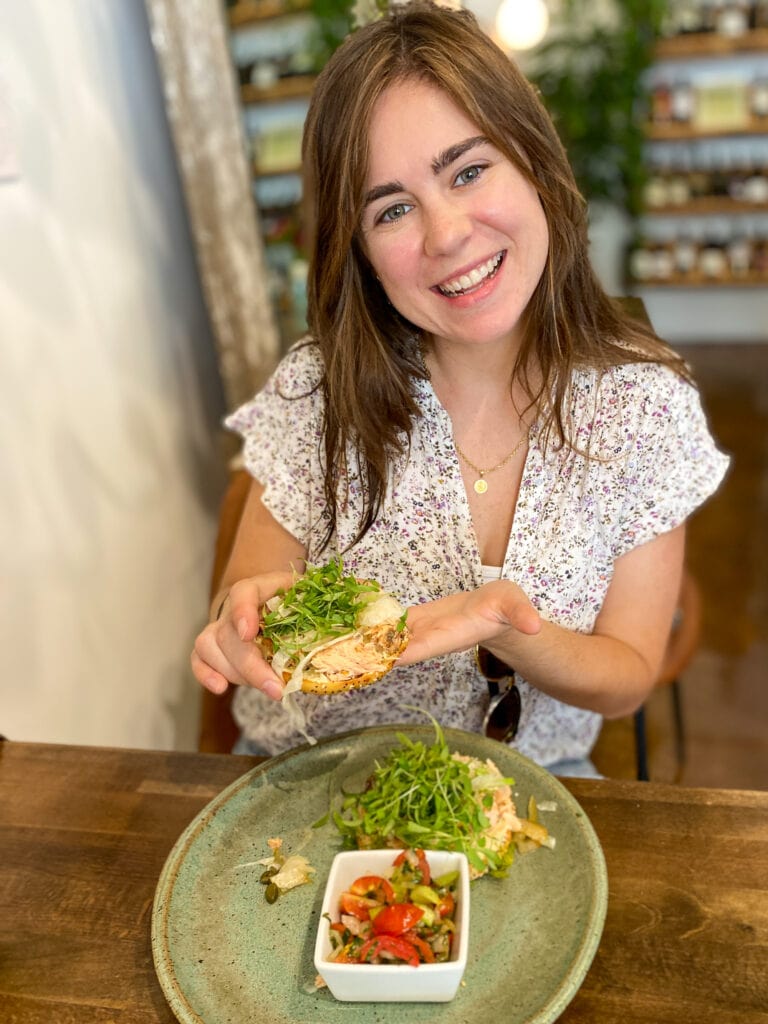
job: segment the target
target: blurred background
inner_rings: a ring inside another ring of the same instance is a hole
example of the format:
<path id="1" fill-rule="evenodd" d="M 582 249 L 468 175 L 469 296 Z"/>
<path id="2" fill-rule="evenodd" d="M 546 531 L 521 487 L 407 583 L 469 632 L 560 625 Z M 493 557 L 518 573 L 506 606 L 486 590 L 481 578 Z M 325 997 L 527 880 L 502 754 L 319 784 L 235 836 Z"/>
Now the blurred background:
<path id="1" fill-rule="evenodd" d="M 304 330 L 306 263 L 302 231 L 301 130 L 315 74 L 352 25 L 351 3 L 340 0 L 135 0 L 117 4 L 0 0 L 0 650 L 0 733 L 19 740 L 192 750 L 198 743 L 200 695 L 188 667 L 188 649 L 206 617 L 218 509 L 236 449 L 221 428 L 222 416 L 260 387 L 281 353 Z M 641 299 L 656 329 L 691 361 L 716 437 L 734 459 L 726 484 L 691 522 L 688 560 L 702 597 L 701 634 L 680 681 L 688 745 L 681 771 L 676 766 L 668 691 L 656 692 L 647 707 L 652 777 L 705 785 L 765 788 L 768 783 L 767 483 L 768 351 L 768 0 L 472 0 L 466 4 L 539 88 L 568 150 L 589 209 L 593 264 L 610 293 Z M 595 756 L 608 775 L 634 776 L 632 720 L 607 725 Z"/>

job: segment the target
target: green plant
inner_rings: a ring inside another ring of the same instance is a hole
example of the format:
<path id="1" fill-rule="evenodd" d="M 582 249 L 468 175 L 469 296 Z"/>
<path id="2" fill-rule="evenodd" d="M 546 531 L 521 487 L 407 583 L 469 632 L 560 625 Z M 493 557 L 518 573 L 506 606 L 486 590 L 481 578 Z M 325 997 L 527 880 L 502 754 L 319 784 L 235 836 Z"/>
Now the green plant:
<path id="1" fill-rule="evenodd" d="M 352 29 L 352 12 L 353 0 L 311 0 L 311 10 L 315 19 L 315 31 L 313 41 L 313 51 L 316 67 L 318 71 L 322 68 L 332 54 Z"/>
<path id="2" fill-rule="evenodd" d="M 644 124 L 647 118 L 647 93 L 642 79 L 653 60 L 655 43 L 667 5 L 665 0 L 614 0 L 610 24 L 596 24 L 591 15 L 593 0 L 564 0 L 561 22 L 531 57 L 526 76 L 539 88 L 570 159 L 579 187 L 588 200 L 607 199 L 636 216 L 641 210 L 641 195 L 645 177 L 643 154 Z"/>

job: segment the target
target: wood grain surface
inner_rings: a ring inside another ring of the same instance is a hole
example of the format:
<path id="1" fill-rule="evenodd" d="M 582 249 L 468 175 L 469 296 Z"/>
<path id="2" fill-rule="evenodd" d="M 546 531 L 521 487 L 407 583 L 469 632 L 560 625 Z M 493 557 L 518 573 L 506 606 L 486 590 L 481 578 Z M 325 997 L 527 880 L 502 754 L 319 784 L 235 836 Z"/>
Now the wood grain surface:
<path id="1" fill-rule="evenodd" d="M 150 920 L 155 887 L 166 856 L 189 821 L 217 793 L 259 761 L 254 758 L 0 742 L 0 1020 L 5 1024 L 173 1024 L 174 1019 L 155 977 L 150 944 Z M 592 821 L 605 852 L 609 878 L 609 908 L 601 945 L 583 986 L 560 1020 L 568 1024 L 757 1024 L 768 1021 L 768 792 L 693 789 L 607 780 L 567 780 L 567 784 Z"/>

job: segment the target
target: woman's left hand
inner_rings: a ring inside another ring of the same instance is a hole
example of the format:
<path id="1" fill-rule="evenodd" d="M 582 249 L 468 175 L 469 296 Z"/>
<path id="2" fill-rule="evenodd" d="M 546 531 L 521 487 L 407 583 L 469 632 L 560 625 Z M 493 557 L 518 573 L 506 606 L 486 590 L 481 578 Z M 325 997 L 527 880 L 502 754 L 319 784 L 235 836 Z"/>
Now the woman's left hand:
<path id="1" fill-rule="evenodd" d="M 438 600 L 414 606 L 408 609 L 407 622 L 411 637 L 407 648 L 396 664 L 405 665 L 426 660 L 440 655 L 467 650 L 479 643 L 493 646 L 494 639 L 504 637 L 504 646 L 513 641 L 515 633 L 535 635 L 541 630 L 541 617 L 520 587 L 510 581 L 500 580 L 485 584 L 473 591 L 460 592 Z"/>

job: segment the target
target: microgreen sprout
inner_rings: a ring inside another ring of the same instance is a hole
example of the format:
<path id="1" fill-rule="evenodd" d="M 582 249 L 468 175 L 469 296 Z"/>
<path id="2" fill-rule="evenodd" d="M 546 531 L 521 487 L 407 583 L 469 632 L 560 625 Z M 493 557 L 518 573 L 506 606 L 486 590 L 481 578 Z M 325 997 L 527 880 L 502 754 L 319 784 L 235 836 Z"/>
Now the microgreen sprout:
<path id="1" fill-rule="evenodd" d="M 334 812 L 333 818 L 347 845 L 368 848 L 392 846 L 431 848 L 465 853 L 472 867 L 481 873 L 487 871 L 499 876 L 505 875 L 513 856 L 513 845 L 501 853 L 489 845 L 484 834 L 490 824 L 484 809 L 490 806 L 493 787 L 510 784 L 514 780 L 485 774 L 480 781 L 466 762 L 456 759 L 449 748 L 439 723 L 425 711 L 435 728 L 435 741 L 431 744 L 413 740 L 403 733 L 396 733 L 399 745 L 392 749 L 385 760 L 376 762 L 364 792 L 347 794 L 342 801 L 341 810 Z"/>
<path id="2" fill-rule="evenodd" d="M 267 610 L 263 616 L 262 633 L 279 649 L 293 657 L 310 648 L 316 643 L 347 634 L 354 630 L 362 605 L 375 598 L 380 591 L 380 585 L 374 581 L 359 581 L 353 576 L 344 574 L 343 559 L 337 557 L 324 566 L 307 566 L 305 573 L 296 579 L 289 589 L 280 591 L 267 605 Z"/>

